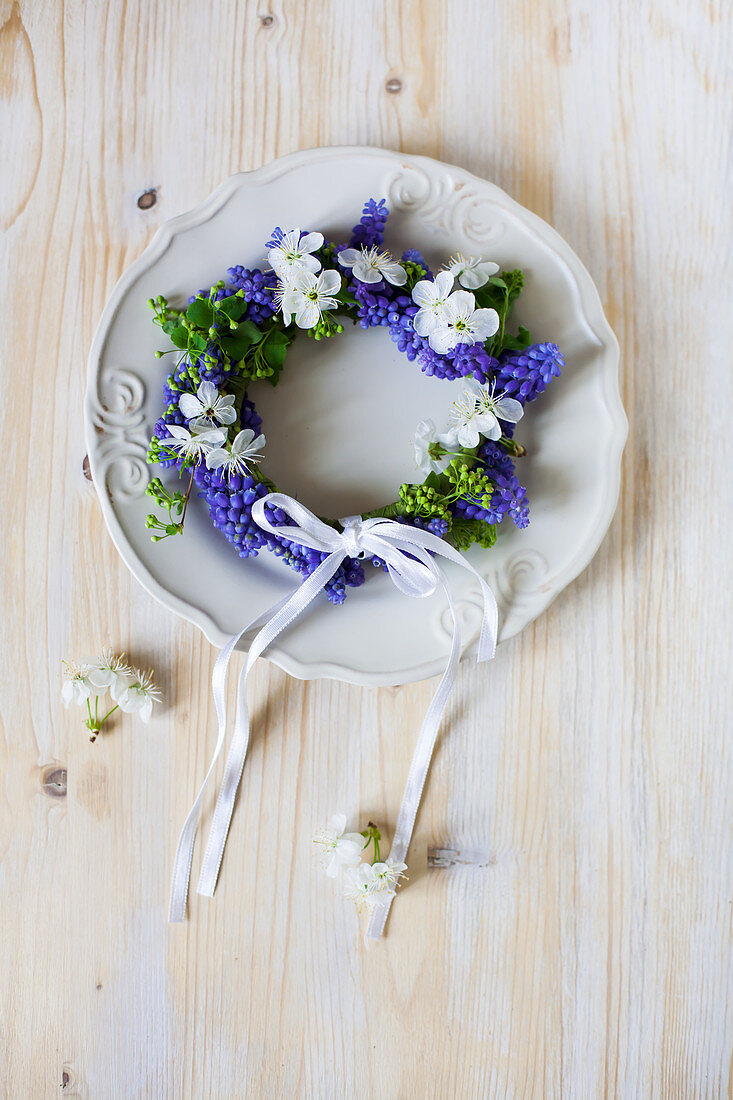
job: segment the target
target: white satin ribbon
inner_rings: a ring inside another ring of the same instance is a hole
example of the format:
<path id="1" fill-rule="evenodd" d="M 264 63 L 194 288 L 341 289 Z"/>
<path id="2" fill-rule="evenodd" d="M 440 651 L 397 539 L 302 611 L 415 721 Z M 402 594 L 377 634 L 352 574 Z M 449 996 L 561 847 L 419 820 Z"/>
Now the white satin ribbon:
<path id="1" fill-rule="evenodd" d="M 194 843 L 204 792 L 224 743 L 226 732 L 225 680 L 228 663 L 237 644 L 245 633 L 258 627 L 239 677 L 237 709 L 232 740 L 197 887 L 197 893 L 213 897 L 224 850 L 249 741 L 249 720 L 246 697 L 246 680 L 255 661 L 326 586 L 346 557 L 381 557 L 395 586 L 406 595 L 423 599 L 441 587 L 445 593 L 454 625 L 448 665 L 421 727 L 389 855 L 397 862 L 405 861 L 442 714 L 454 683 L 461 650 L 459 621 L 447 577 L 433 555 L 444 557 L 470 572 L 479 582 L 483 598 L 483 615 L 477 650 L 478 662 L 494 657 L 498 624 L 497 604 L 489 586 L 460 553 L 442 539 L 426 531 L 383 518 L 363 519 L 357 515 L 342 520 L 342 533 L 322 522 L 299 502 L 281 493 L 272 493 L 256 502 L 251 514 L 261 529 L 328 555 L 295 591 L 249 622 L 220 652 L 213 671 L 212 686 L 219 725 L 217 743 L 207 775 L 181 832 L 175 858 L 168 920 L 179 923 L 185 917 Z M 378 939 L 383 931 L 392 900 L 372 912 L 366 935 Z M 266 516 L 265 506 L 282 509 L 296 525 L 273 526 Z"/>

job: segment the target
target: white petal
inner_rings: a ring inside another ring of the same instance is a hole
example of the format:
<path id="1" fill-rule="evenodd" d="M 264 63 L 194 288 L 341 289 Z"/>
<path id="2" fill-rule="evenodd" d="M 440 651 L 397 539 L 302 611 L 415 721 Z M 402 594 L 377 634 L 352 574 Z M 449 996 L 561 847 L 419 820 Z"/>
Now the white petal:
<path id="1" fill-rule="evenodd" d="M 498 420 L 492 413 L 486 412 L 475 418 L 474 421 L 475 425 L 482 435 L 491 440 L 498 440 L 501 436 L 501 429 Z"/>
<path id="2" fill-rule="evenodd" d="M 296 313 L 296 325 L 302 329 L 308 329 L 313 327 L 317 324 L 320 317 L 320 311 L 318 306 L 315 302 L 304 298 L 301 303 Z"/>
<path id="3" fill-rule="evenodd" d="M 353 264 L 353 274 L 355 278 L 364 283 L 370 284 L 379 283 L 382 279 L 382 275 L 379 269 L 370 264 L 366 259 L 362 258 Z"/>
<path id="4" fill-rule="evenodd" d="M 401 286 L 405 284 L 407 280 L 407 275 L 405 270 L 398 262 L 393 262 L 382 265 L 382 272 L 387 281 L 396 286 Z"/>
<path id="5" fill-rule="evenodd" d="M 191 433 L 187 429 L 175 424 L 166 424 L 167 429 L 174 438 L 184 441 L 189 441 L 191 437 Z"/>
<path id="6" fill-rule="evenodd" d="M 435 283 L 426 279 L 417 282 L 412 291 L 412 298 L 415 304 L 419 306 L 428 306 L 435 302 L 438 296 L 436 290 L 437 278 Z"/>
<path id="7" fill-rule="evenodd" d="M 413 316 L 413 326 L 416 333 L 422 337 L 426 337 L 440 325 L 441 321 L 440 317 L 434 310 L 428 309 L 421 309 Z"/>
<path id="8" fill-rule="evenodd" d="M 473 294 L 465 290 L 459 290 L 452 293 L 447 300 L 446 307 L 450 307 L 451 315 L 455 317 L 462 315 L 471 314 L 475 308 L 475 298 Z M 478 313 L 485 312 L 491 312 L 479 310 Z"/>
<path id="9" fill-rule="evenodd" d="M 140 718 L 144 723 L 148 723 L 152 714 L 153 706 L 153 702 L 151 698 L 147 697 L 146 696 L 140 709 Z"/>
<path id="10" fill-rule="evenodd" d="M 479 432 L 471 425 L 466 424 L 458 427 L 456 433 L 458 443 L 465 448 L 473 448 L 479 443 Z"/>
<path id="11" fill-rule="evenodd" d="M 209 469 L 217 469 L 226 464 L 230 461 L 230 454 L 226 449 L 218 448 L 210 451 L 206 456 L 206 464 Z"/>
<path id="12" fill-rule="evenodd" d="M 297 263 L 303 270 L 314 273 L 320 272 L 321 265 L 320 261 L 314 256 L 309 254 L 305 254 L 298 258 Z"/>
<path id="13" fill-rule="evenodd" d="M 300 267 L 295 273 L 292 278 L 291 284 L 293 289 L 297 291 L 306 292 L 316 287 L 317 283 L 317 279 L 315 274 Z"/>
<path id="14" fill-rule="evenodd" d="M 254 432 L 250 427 L 239 432 L 232 444 L 232 453 L 237 454 L 243 452 L 254 438 Z"/>
<path id="15" fill-rule="evenodd" d="M 197 394 L 203 406 L 206 407 L 213 405 L 219 396 L 217 387 L 211 382 L 207 380 L 201 382 L 198 388 Z"/>
<path id="16" fill-rule="evenodd" d="M 454 277 L 450 271 L 439 271 L 435 277 L 434 284 L 437 292 L 436 297 L 442 299 L 446 297 L 453 287 Z"/>
<path id="17" fill-rule="evenodd" d="M 520 402 L 512 398 L 506 397 L 495 400 L 495 405 L 497 412 L 501 419 L 510 422 L 517 423 L 523 416 L 524 410 Z"/>
<path id="18" fill-rule="evenodd" d="M 468 269 L 461 272 L 458 277 L 460 285 L 470 290 L 474 290 L 484 285 L 487 280 L 474 270 Z"/>
<path id="19" fill-rule="evenodd" d="M 298 250 L 307 253 L 311 253 L 320 249 L 324 243 L 324 236 L 319 232 L 311 232 L 302 236 L 299 243 Z"/>
<path id="20" fill-rule="evenodd" d="M 179 408 L 181 412 L 186 419 L 191 419 L 200 415 L 203 411 L 203 405 L 195 395 L 188 393 L 183 393 L 179 398 Z"/>
<path id="21" fill-rule="evenodd" d="M 216 410 L 216 417 L 223 425 L 232 425 L 236 420 L 236 410 L 230 406 L 221 406 L 221 403 Z"/>
<path id="22" fill-rule="evenodd" d="M 351 267 L 360 260 L 362 259 L 362 252 L 353 248 L 348 248 L 339 252 L 336 257 L 339 264 L 346 267 Z"/>
<path id="23" fill-rule="evenodd" d="M 319 292 L 325 295 L 329 295 L 337 293 L 341 289 L 342 277 L 336 270 L 328 269 L 322 272 L 317 280 Z"/>
<path id="24" fill-rule="evenodd" d="M 493 309 L 483 308 L 475 311 L 471 318 L 471 326 L 473 331 L 478 335 L 478 339 L 482 341 L 493 335 L 498 331 L 499 325 L 499 318 L 497 312 Z"/>
<path id="25" fill-rule="evenodd" d="M 439 354 L 444 354 L 449 350 L 456 346 L 460 339 L 457 333 L 449 327 L 441 326 L 431 332 L 428 336 L 428 341 L 431 348 Z"/>
<path id="26" fill-rule="evenodd" d="M 344 832 L 346 825 L 346 814 L 338 813 L 331 816 L 328 823 L 328 830 L 339 836 Z"/>

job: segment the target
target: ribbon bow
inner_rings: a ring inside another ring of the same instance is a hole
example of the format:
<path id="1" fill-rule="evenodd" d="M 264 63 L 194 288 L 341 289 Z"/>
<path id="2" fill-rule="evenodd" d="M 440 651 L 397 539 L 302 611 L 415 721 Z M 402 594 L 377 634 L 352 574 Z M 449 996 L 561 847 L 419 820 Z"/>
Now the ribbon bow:
<path id="1" fill-rule="evenodd" d="M 479 582 L 483 598 L 483 615 L 477 654 L 478 662 L 494 657 L 498 624 L 497 604 L 489 586 L 461 554 L 442 539 L 426 531 L 383 518 L 347 517 L 341 521 L 342 532 L 324 523 L 299 502 L 281 493 L 272 493 L 254 503 L 252 517 L 263 530 L 327 554 L 322 562 L 294 591 L 247 624 L 240 633 L 231 638 L 219 654 L 213 671 L 212 686 L 219 728 L 214 754 L 203 784 L 182 829 L 175 858 L 168 920 L 175 923 L 185 919 L 193 850 L 203 794 L 224 743 L 226 732 L 225 686 L 227 666 L 237 644 L 244 634 L 258 627 L 239 677 L 237 709 L 233 736 L 196 891 L 211 898 L 214 894 L 249 741 L 249 720 L 246 696 L 246 681 L 253 664 L 281 632 L 299 616 L 334 575 L 345 558 L 377 556 L 385 562 L 390 578 L 401 593 L 422 599 L 443 587 L 454 624 L 448 664 L 427 712 L 420 731 L 396 825 L 390 857 L 399 862 L 405 861 L 440 722 L 453 685 L 461 651 L 460 627 L 450 585 L 435 556 L 446 558 L 470 572 Z M 383 931 L 392 899 L 373 910 L 366 935 L 378 939 Z M 282 509 L 295 524 L 274 526 L 266 515 L 266 507 Z"/>

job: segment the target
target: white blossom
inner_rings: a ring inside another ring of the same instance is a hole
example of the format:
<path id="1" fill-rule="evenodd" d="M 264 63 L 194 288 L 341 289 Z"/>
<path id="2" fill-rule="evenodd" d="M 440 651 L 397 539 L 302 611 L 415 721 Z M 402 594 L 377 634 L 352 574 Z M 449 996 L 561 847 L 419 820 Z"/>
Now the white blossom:
<path id="1" fill-rule="evenodd" d="M 453 404 L 449 418 L 449 434 L 456 443 L 465 448 L 472 448 L 478 445 L 480 436 L 493 440 L 499 439 L 501 435 L 499 420 L 515 423 L 521 419 L 524 410 L 519 402 L 503 393 L 496 395 L 494 384 L 490 389 L 482 386 L 474 379 L 469 379 L 467 383 L 468 387 Z"/>
<path id="2" fill-rule="evenodd" d="M 220 395 L 216 386 L 211 381 L 202 381 L 199 386 L 196 395 L 189 393 L 182 393 L 179 399 L 179 408 L 184 417 L 188 420 L 194 420 L 194 426 L 207 430 L 212 427 L 212 421 L 224 425 L 231 425 L 236 419 L 236 412 L 234 408 L 235 399 L 234 395 Z"/>
<path id="3" fill-rule="evenodd" d="M 454 280 L 452 275 L 445 270 L 437 274 L 434 281 L 426 279 L 418 282 L 412 290 L 412 299 L 419 308 L 413 319 L 413 326 L 418 335 L 425 337 L 439 325 L 443 315 L 443 309 L 453 286 Z"/>
<path id="4" fill-rule="evenodd" d="M 232 443 L 230 449 L 222 448 L 215 448 L 206 455 L 206 464 L 208 468 L 213 469 L 224 468 L 228 477 L 238 474 L 247 474 L 250 463 L 260 461 L 264 457 L 260 452 L 266 441 L 263 433 L 256 436 L 252 429 L 248 428 L 239 432 Z"/>
<path id="5" fill-rule="evenodd" d="M 313 838 L 313 843 L 319 848 L 326 874 L 330 877 L 336 877 L 342 867 L 353 867 L 359 863 L 363 849 L 367 843 L 367 839 L 360 833 L 345 832 L 346 818 L 345 814 L 336 814 L 331 817 L 327 826 L 319 830 Z"/>
<path id="6" fill-rule="evenodd" d="M 97 686 L 91 679 L 92 665 L 89 661 L 80 663 L 65 660 L 63 664 L 64 668 L 64 681 L 62 687 L 62 700 L 67 708 L 72 702 L 78 705 L 83 705 L 90 697 L 100 695 L 104 689 Z"/>
<path id="7" fill-rule="evenodd" d="M 124 658 L 124 654 L 115 655 L 109 647 L 105 647 L 100 655 L 91 663 L 88 676 L 91 683 L 101 692 L 114 687 L 119 689 L 127 685 L 132 671 Z"/>
<path id="8" fill-rule="evenodd" d="M 284 280 L 294 275 L 299 271 L 318 272 L 321 267 L 319 260 L 312 254 L 320 249 L 324 243 L 324 236 L 319 232 L 301 234 L 300 229 L 293 229 L 283 234 L 278 245 L 268 250 L 267 257 L 268 261 L 280 278 Z"/>
<path id="9" fill-rule="evenodd" d="M 334 296 L 341 288 L 341 275 L 330 268 L 316 275 L 308 271 L 300 271 L 294 275 L 292 279 L 284 282 L 278 297 L 286 324 L 289 324 L 294 315 L 296 324 L 300 329 L 310 329 L 317 325 L 324 311 L 331 310 L 337 307 L 338 303 Z"/>
<path id="10" fill-rule="evenodd" d="M 461 253 L 457 253 L 455 257 L 450 260 L 445 270 L 457 279 L 461 286 L 469 290 L 475 290 L 486 284 L 489 278 L 500 270 L 499 265 L 493 262 L 484 260 L 479 257 L 464 257 Z"/>
<path id="11" fill-rule="evenodd" d="M 177 450 L 182 458 L 191 458 L 197 463 L 211 450 L 224 444 L 227 438 L 227 432 L 223 429 L 212 429 L 201 424 L 192 423 L 191 430 L 175 424 L 165 424 L 171 438 L 159 439 L 159 448 Z"/>
<path id="12" fill-rule="evenodd" d="M 449 295 L 442 308 L 437 325 L 428 335 L 429 346 L 439 354 L 443 354 L 460 344 L 471 344 L 485 341 L 499 329 L 499 318 L 497 312 L 493 309 L 484 308 L 476 309 L 474 295 L 468 291 L 458 290 Z"/>
<path id="13" fill-rule="evenodd" d="M 389 859 L 383 863 L 370 864 L 363 862 L 357 866 L 348 868 L 345 874 L 344 889 L 344 896 L 355 903 L 358 910 L 370 912 L 389 901 L 396 894 L 396 885 L 406 868 L 405 864 Z"/>
<path id="14" fill-rule="evenodd" d="M 407 277 L 405 269 L 393 259 L 392 255 L 386 250 L 381 251 L 375 247 L 362 246 L 360 249 L 348 248 L 338 253 L 337 260 L 340 265 L 352 269 L 354 277 L 360 282 L 369 284 L 378 283 L 383 279 L 395 286 L 401 286 L 405 284 Z"/>
<path id="15" fill-rule="evenodd" d="M 153 704 L 161 700 L 162 694 L 153 681 L 153 674 L 152 670 L 144 672 L 139 670 L 133 670 L 126 683 L 113 685 L 109 692 L 121 710 L 126 713 L 138 713 L 142 721 L 147 723 L 152 715 Z"/>
<path id="16" fill-rule="evenodd" d="M 447 467 L 452 459 L 455 446 L 454 438 L 450 433 L 438 434 L 433 419 L 425 419 L 416 426 L 413 444 L 416 464 L 424 476 L 428 476 L 431 472 L 442 473 Z"/>

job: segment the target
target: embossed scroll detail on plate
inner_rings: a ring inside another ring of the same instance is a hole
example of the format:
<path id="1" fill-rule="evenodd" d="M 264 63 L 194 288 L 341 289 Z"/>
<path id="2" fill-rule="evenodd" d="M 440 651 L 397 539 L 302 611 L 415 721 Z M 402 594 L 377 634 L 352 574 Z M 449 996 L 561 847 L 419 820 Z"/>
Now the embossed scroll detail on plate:
<path id="1" fill-rule="evenodd" d="M 91 398 L 91 418 L 97 437 L 96 453 L 97 467 L 112 499 L 133 499 L 142 495 L 149 481 L 149 470 L 146 460 L 149 435 L 144 413 L 145 385 L 138 376 L 125 368 L 111 367 L 100 373 L 97 387 Z"/>
<path id="2" fill-rule="evenodd" d="M 492 199 L 446 170 L 428 172 L 418 166 L 406 165 L 392 176 L 385 187 L 389 208 L 417 214 L 422 221 L 444 231 L 455 239 L 465 238 L 468 242 L 485 247 L 495 245 L 504 235 L 505 223 Z"/>

